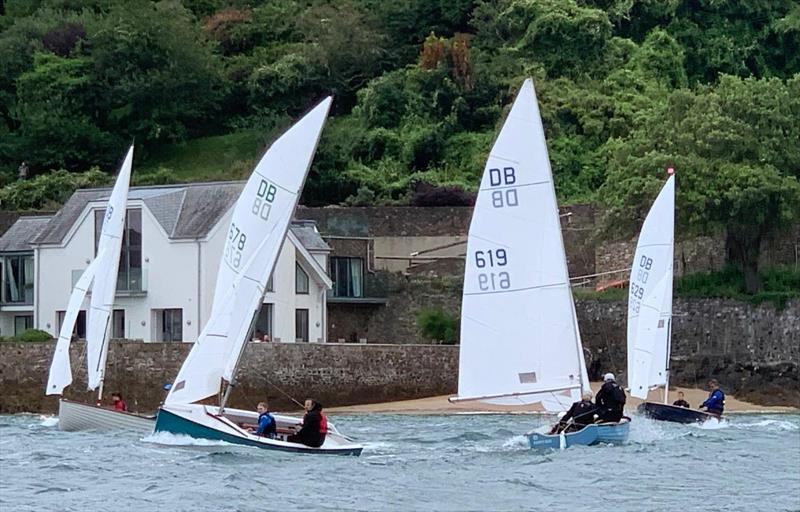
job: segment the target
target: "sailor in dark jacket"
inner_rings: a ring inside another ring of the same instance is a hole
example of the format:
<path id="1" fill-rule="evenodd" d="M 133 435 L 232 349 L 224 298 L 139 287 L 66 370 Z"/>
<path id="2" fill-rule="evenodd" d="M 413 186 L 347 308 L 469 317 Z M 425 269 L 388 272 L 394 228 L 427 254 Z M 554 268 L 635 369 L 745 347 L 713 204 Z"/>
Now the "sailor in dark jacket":
<path id="1" fill-rule="evenodd" d="M 674 401 L 672 405 L 675 406 L 687 408 L 690 408 L 690 404 L 686 401 L 684 397 L 684 393 L 679 391 L 678 394 L 678 400 Z"/>
<path id="2" fill-rule="evenodd" d="M 307 412 L 304 416 L 301 427 L 296 434 L 289 436 L 288 441 L 307 445 L 313 447 L 320 447 L 324 443 L 328 428 L 327 424 L 327 420 L 322 410 L 322 405 L 314 400 L 310 399 L 305 400 L 304 408 Z"/>
<path id="3" fill-rule="evenodd" d="M 624 391 L 615 381 L 615 376 L 611 373 L 607 373 L 604 377 L 604 384 L 598 392 L 596 396 L 597 413 L 601 422 L 618 422 L 622 419 L 623 413 L 623 408 L 626 401 L 626 396 Z"/>
<path id="4" fill-rule="evenodd" d="M 709 413 L 719 417 L 723 414 L 725 397 L 723 392 L 719 387 L 719 382 L 715 379 L 711 379 L 708 383 L 710 390 L 709 398 L 701 404 L 700 408 L 705 410 Z"/>
<path id="5" fill-rule="evenodd" d="M 559 421 L 549 433 L 554 434 L 562 432 L 568 433 L 577 431 L 583 429 L 586 425 L 594 423 L 594 415 L 596 408 L 592 401 L 592 392 L 587 392 L 582 395 L 582 400 L 574 403 L 569 410 Z"/>

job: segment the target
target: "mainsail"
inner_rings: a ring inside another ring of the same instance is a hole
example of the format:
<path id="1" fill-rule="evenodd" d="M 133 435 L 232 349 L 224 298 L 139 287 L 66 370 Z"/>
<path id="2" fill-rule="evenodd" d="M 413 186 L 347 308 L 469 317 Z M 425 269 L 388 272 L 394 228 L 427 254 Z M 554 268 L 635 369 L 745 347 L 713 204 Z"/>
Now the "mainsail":
<path id="1" fill-rule="evenodd" d="M 588 384 L 572 298 L 557 204 L 544 133 L 532 80 L 528 79 L 524 83 L 492 149 L 484 171 L 469 231 L 462 303 L 458 400 L 481 400 L 507 404 L 533 403 L 540 402 L 549 410 L 565 410 Z"/>
<path id="2" fill-rule="evenodd" d="M 131 146 L 124 160 L 107 204 L 97 250 L 97 264 L 87 323 L 87 347 L 88 389 L 93 390 L 100 386 L 104 377 L 108 345 L 108 324 L 113 306 L 116 289 L 119 263 L 125 220 L 133 153 L 133 146 Z"/>
<path id="3" fill-rule="evenodd" d="M 656 199 L 642 226 L 631 270 L 628 309 L 627 340 L 628 356 L 628 385 L 632 396 L 646 399 L 649 390 L 654 387 L 668 385 L 668 365 L 672 310 L 673 265 L 674 243 L 674 176 L 670 176 Z"/>
<path id="4" fill-rule="evenodd" d="M 98 264 L 103 254 L 99 254 L 89 265 L 78 280 L 72 291 L 60 330 L 52 362 L 50 367 L 46 389 L 46 395 L 61 395 L 64 388 L 72 384 L 72 375 L 69 354 L 69 350 L 75 323 L 87 291 L 94 278 Z"/>
<path id="5" fill-rule="evenodd" d="M 264 288 L 275 264 L 295 209 L 332 101 L 330 97 L 325 99 L 274 142 L 259 162 L 236 203 L 227 236 L 224 254 L 219 268 L 211 316 L 181 369 L 167 398 L 166 403 L 191 403 L 219 393 L 221 379 L 231 382 L 241 352 L 252 324 L 252 319 L 263 298 Z"/>

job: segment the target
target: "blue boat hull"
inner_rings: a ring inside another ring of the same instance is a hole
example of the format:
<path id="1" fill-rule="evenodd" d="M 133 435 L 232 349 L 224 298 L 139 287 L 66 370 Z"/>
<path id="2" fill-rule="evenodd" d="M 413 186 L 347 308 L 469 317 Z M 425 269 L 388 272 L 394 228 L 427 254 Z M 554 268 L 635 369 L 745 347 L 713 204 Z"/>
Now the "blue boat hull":
<path id="1" fill-rule="evenodd" d="M 304 446 L 293 443 L 287 443 L 266 438 L 255 438 L 223 432 L 219 430 L 188 419 L 162 408 L 158 412 L 155 424 L 154 432 L 165 432 L 177 435 L 184 435 L 194 438 L 221 441 L 232 444 L 286 452 L 359 456 L 363 448 L 359 445 L 337 448 L 317 448 Z"/>
<path id="2" fill-rule="evenodd" d="M 564 448 L 577 445 L 589 446 L 599 444 L 623 444 L 627 442 L 630 430 L 630 420 L 626 419 L 618 423 L 609 423 L 589 425 L 579 431 L 563 435 Z M 528 439 L 530 448 L 535 450 L 560 449 L 562 445 L 562 435 L 555 435 L 531 433 L 525 435 Z"/>
<path id="3" fill-rule="evenodd" d="M 673 422 L 685 424 L 702 423 L 713 418 L 718 420 L 717 416 L 704 412 L 682 407 L 651 402 L 644 402 L 637 408 L 637 412 L 655 420 Z"/>

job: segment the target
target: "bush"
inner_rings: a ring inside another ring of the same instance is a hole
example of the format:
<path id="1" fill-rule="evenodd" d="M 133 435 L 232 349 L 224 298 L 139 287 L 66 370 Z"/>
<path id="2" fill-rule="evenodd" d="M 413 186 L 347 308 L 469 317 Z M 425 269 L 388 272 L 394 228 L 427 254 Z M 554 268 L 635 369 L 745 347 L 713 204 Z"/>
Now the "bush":
<path id="1" fill-rule="evenodd" d="M 459 320 L 453 316 L 439 309 L 428 309 L 420 312 L 417 317 L 417 321 L 424 336 L 432 340 L 441 344 L 451 345 L 457 343 L 459 338 Z"/>
<path id="2" fill-rule="evenodd" d="M 475 202 L 475 195 L 465 191 L 461 188 L 456 186 L 451 186 L 439 187 L 423 182 L 416 184 L 416 190 L 411 201 L 412 206 L 472 206 Z"/>
<path id="3" fill-rule="evenodd" d="M 28 329 L 22 333 L 17 336 L 13 337 L 8 337 L 3 340 L 5 341 L 28 342 L 44 342 L 53 340 L 53 337 L 48 333 L 44 331 L 36 329 Z"/>

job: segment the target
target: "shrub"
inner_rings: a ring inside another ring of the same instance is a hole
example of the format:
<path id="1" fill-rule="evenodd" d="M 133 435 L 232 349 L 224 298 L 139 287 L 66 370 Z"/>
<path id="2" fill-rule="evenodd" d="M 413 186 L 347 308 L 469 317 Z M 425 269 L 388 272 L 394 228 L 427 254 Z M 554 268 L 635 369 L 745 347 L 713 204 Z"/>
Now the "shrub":
<path id="1" fill-rule="evenodd" d="M 41 342 L 50 341 L 54 338 L 50 334 L 44 331 L 36 329 L 28 329 L 16 337 L 16 340 L 22 342 Z"/>
<path id="2" fill-rule="evenodd" d="M 423 182 L 416 184 L 416 190 L 412 198 L 411 204 L 414 206 L 470 206 L 474 205 L 475 199 L 475 195 L 465 191 L 461 188 L 456 186 L 449 186 L 439 187 Z"/>
<path id="3" fill-rule="evenodd" d="M 457 344 L 459 336 L 459 322 L 457 318 L 439 309 L 427 309 L 420 312 L 417 317 L 417 321 L 424 336 L 436 342 L 449 345 Z"/>

